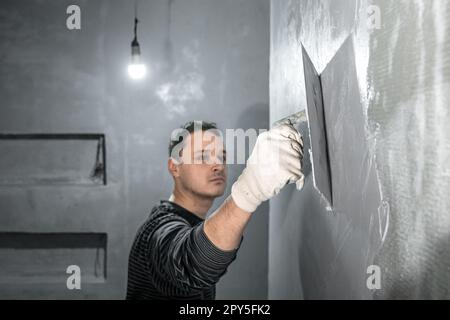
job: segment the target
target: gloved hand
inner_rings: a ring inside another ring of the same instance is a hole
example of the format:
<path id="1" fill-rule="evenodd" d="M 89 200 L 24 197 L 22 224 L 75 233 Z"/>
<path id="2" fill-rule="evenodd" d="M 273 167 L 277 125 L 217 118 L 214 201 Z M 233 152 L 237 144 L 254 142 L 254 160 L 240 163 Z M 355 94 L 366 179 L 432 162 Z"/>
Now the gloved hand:
<path id="1" fill-rule="evenodd" d="M 303 139 L 296 129 L 291 125 L 283 124 L 259 135 L 254 148 L 247 162 L 247 166 L 232 187 L 231 196 L 238 207 L 247 212 L 254 212 L 260 204 L 278 194 L 284 186 L 290 183 L 296 183 L 297 189 L 301 190 L 304 183 L 304 175 L 302 171 L 303 149 Z"/>

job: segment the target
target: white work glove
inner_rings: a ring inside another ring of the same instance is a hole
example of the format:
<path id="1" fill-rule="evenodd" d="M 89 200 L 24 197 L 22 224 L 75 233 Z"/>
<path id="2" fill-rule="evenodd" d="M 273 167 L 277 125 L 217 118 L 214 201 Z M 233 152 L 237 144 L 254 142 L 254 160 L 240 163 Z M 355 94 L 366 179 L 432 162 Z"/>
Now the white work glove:
<path id="1" fill-rule="evenodd" d="M 249 212 L 254 212 L 260 204 L 278 194 L 284 186 L 290 183 L 296 183 L 297 189 L 301 190 L 304 183 L 304 175 L 302 171 L 303 149 L 303 139 L 297 130 L 291 125 L 283 124 L 259 135 L 252 153 L 247 161 L 247 165 L 239 178 L 232 186 L 231 195 L 237 206 L 243 210 Z"/>

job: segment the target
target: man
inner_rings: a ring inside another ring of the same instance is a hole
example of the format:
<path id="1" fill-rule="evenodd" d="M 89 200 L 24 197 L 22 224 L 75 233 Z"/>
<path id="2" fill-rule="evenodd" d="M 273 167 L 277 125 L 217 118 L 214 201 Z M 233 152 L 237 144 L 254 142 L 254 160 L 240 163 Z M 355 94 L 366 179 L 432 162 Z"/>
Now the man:
<path id="1" fill-rule="evenodd" d="M 288 183 L 297 183 L 298 188 L 302 188 L 304 176 L 301 170 L 301 161 L 303 157 L 303 142 L 299 133 L 291 125 L 282 125 L 259 135 L 246 167 L 237 181 L 233 184 L 231 194 L 213 214 L 206 219 L 207 213 L 216 198 L 223 195 L 226 187 L 227 170 L 226 163 L 226 152 L 215 124 L 204 122 L 189 122 L 182 129 L 184 133 L 171 139 L 169 151 L 168 169 L 174 180 L 174 187 L 172 195 L 167 201 L 163 200 L 153 208 L 146 222 L 140 227 L 132 247 L 129 260 L 127 299 L 215 299 L 215 285 L 226 272 L 229 265 L 235 260 L 237 252 L 243 239 L 243 232 L 253 213 L 261 203 L 276 195 Z M 267 164 L 267 158 L 277 159 Z"/>

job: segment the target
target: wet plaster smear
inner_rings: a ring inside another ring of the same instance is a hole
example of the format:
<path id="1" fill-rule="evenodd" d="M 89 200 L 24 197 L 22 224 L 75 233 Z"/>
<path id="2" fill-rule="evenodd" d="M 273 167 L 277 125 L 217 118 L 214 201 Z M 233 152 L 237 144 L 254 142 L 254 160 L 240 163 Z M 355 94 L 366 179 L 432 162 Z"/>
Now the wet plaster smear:
<path id="1" fill-rule="evenodd" d="M 269 244 L 269 299 L 353 298 L 358 299 L 415 298 L 450 298 L 450 114 L 450 1 L 426 0 L 419 1 L 273 0 L 271 4 L 271 56 L 270 77 L 271 123 L 305 108 L 306 98 L 302 51 L 302 43 L 316 69 L 322 77 L 326 115 L 333 119 L 326 124 L 330 140 L 333 197 L 337 197 L 332 211 L 326 210 L 327 205 L 314 188 L 309 160 L 304 161 L 307 177 L 304 190 L 300 192 L 290 187 L 270 203 Z M 367 287 L 368 266 L 380 266 L 380 289 Z M 380 24 L 378 29 L 374 19 L 379 9 Z M 351 132 L 360 136 L 351 138 Z"/>

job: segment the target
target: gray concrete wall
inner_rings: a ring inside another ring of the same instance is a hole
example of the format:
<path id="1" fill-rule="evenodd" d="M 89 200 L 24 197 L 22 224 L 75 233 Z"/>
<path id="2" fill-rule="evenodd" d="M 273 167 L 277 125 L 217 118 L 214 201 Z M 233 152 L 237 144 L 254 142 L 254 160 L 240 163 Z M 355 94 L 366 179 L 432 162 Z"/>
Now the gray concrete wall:
<path id="1" fill-rule="evenodd" d="M 362 161 L 374 165 L 376 175 L 368 174 L 370 170 L 361 171 L 360 180 L 351 185 L 345 182 L 345 177 L 355 177 L 350 174 L 341 178 L 342 184 L 334 186 L 351 203 L 367 204 L 354 209 L 328 211 L 313 185 L 311 174 L 307 177 L 304 190 L 299 192 L 289 187 L 270 203 L 269 260 L 269 298 L 305 299 L 436 298 L 449 298 L 450 276 L 448 265 L 450 260 L 449 233 L 450 228 L 448 191 L 450 182 L 449 170 L 450 136 L 448 107 L 450 100 L 450 73 L 448 36 L 450 27 L 450 7 L 447 1 L 424 1 L 272 0 L 271 5 L 271 122 L 305 108 L 306 100 L 301 44 L 305 47 L 317 71 L 326 73 L 328 65 L 349 35 L 354 39 L 354 63 L 336 65 L 343 73 L 355 67 L 358 89 L 349 84 L 348 78 L 334 79 L 329 74 L 325 77 L 330 85 L 323 96 L 339 98 L 327 103 L 334 108 L 349 108 L 343 102 L 350 96 L 356 96 L 351 102 L 354 113 L 342 114 L 342 127 L 328 128 L 337 133 L 363 125 L 365 133 L 363 142 L 355 144 L 355 140 L 338 140 L 333 142 L 340 152 L 337 162 L 342 162 L 344 172 L 349 169 L 343 161 L 346 154 L 360 150 L 362 143 L 367 149 Z M 367 267 L 374 264 L 379 266 L 381 271 L 381 290 L 370 290 L 366 287 Z M 381 28 L 368 28 L 367 23 L 373 16 L 370 5 L 374 5 L 380 10 Z M 375 179 L 380 191 L 371 191 L 371 197 L 361 199 L 360 191 Z M 368 203 L 374 199 L 379 201 L 378 210 L 367 210 Z M 359 113 L 364 121 L 352 124 L 347 121 Z M 353 166 L 350 170 L 361 169 Z"/>
<path id="2" fill-rule="evenodd" d="M 170 196 L 172 181 L 166 170 L 167 144 L 171 131 L 189 119 L 215 120 L 221 128 L 267 128 L 269 108 L 269 0 L 171 0 L 139 1 L 139 37 L 143 58 L 149 68 L 149 76 L 142 82 L 133 82 L 127 77 L 126 68 L 129 61 L 133 22 L 133 3 L 122 1 L 82 1 L 2 1 L 0 8 L 0 132 L 31 133 L 102 133 L 106 134 L 108 184 L 104 186 L 81 183 L 74 171 L 75 183 L 58 183 L 47 162 L 60 165 L 72 161 L 80 171 L 87 166 L 78 163 L 85 158 L 76 155 L 89 147 L 84 145 L 73 148 L 62 147 L 53 159 L 39 158 L 35 163 L 39 172 L 50 173 L 44 183 L 4 184 L 0 186 L 0 232 L 87 232 L 108 234 L 106 282 L 82 282 L 82 291 L 67 291 L 65 269 L 58 271 L 48 280 L 43 266 L 55 263 L 61 267 L 93 260 L 92 253 L 65 251 L 54 254 L 49 251 L 22 256 L 16 263 L 18 278 L 1 278 L 0 298 L 123 298 L 125 294 L 128 252 L 136 231 L 156 202 Z M 217 286 L 217 298 L 262 299 L 267 297 L 268 205 L 261 207 L 249 225 L 238 258 Z M 77 3 L 81 8 L 81 31 L 66 30 L 66 7 Z M 2 163 L 6 166 L 29 166 L 32 161 L 20 162 L 24 158 L 32 158 L 40 148 L 22 146 L 15 158 Z M 228 195 L 231 184 L 242 170 L 242 166 L 232 165 L 229 171 Z M 37 271 L 26 267 L 27 262 L 33 263 L 39 260 Z M 4 259 L 13 259 L 14 254 L 1 249 Z M 215 201 L 215 209 L 223 198 Z"/>

